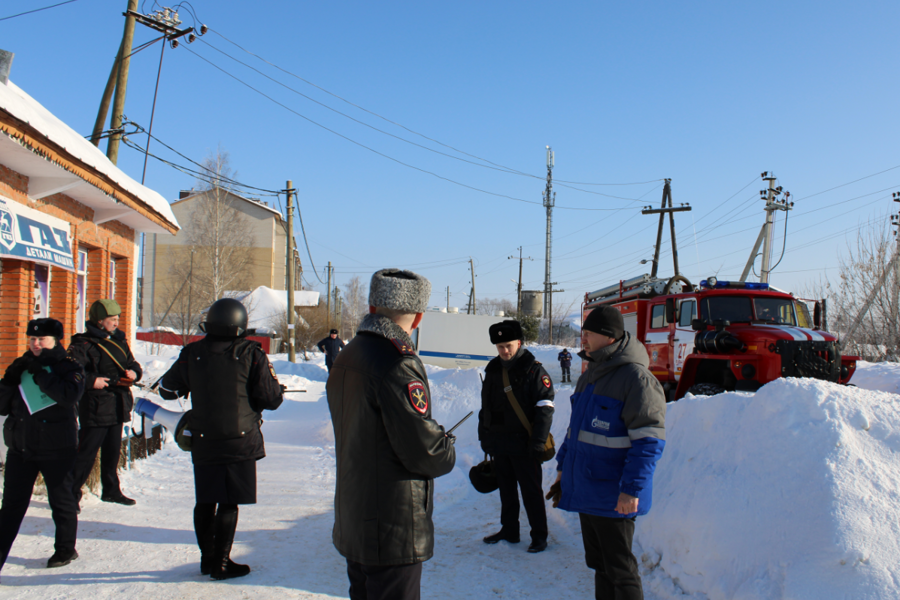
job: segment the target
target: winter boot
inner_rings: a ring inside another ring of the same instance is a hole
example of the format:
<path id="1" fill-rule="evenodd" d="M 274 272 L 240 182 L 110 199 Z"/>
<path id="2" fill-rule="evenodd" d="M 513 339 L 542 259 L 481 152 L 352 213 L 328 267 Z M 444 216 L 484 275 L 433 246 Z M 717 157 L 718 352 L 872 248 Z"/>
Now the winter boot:
<path id="1" fill-rule="evenodd" d="M 69 551 L 55 551 L 48 561 L 47 568 L 56 568 L 70 564 L 73 560 L 78 559 L 78 553 L 74 548 Z"/>
<path id="2" fill-rule="evenodd" d="M 209 575 L 212 573 L 215 541 L 215 527 L 216 505 L 211 503 L 196 503 L 194 510 L 194 527 L 198 545 L 201 552 L 201 557 L 200 570 L 202 575 Z"/>
<path id="3" fill-rule="evenodd" d="M 501 531 L 483 538 L 484 543 L 491 544 L 495 544 L 500 541 L 504 540 L 510 543 L 520 543 L 520 537 L 518 532 L 514 532 L 501 529 Z"/>
<path id="4" fill-rule="evenodd" d="M 251 572 L 250 566 L 234 563 L 230 558 L 230 552 L 232 548 L 238 517 L 238 505 L 224 505 L 220 504 L 216 515 L 215 526 L 215 537 L 212 569 L 210 574 L 212 579 L 221 580 L 245 576 Z"/>

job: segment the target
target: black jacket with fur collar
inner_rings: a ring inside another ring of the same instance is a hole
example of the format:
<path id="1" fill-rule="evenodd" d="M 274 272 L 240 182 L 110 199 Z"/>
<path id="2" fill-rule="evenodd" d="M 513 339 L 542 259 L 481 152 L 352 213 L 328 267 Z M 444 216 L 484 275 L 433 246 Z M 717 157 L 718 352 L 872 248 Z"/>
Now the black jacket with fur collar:
<path id="1" fill-rule="evenodd" d="M 450 472 L 455 464 L 455 449 L 441 426 L 431 418 L 431 396 L 425 370 L 408 335 L 387 317 L 371 314 L 362 321 L 358 333 L 337 356 L 327 381 L 327 397 L 334 427 L 337 470 L 333 540 L 335 547 L 346 558 L 365 565 L 378 566 L 411 564 L 428 560 L 433 555 L 434 531 L 432 519 L 434 478 Z"/>

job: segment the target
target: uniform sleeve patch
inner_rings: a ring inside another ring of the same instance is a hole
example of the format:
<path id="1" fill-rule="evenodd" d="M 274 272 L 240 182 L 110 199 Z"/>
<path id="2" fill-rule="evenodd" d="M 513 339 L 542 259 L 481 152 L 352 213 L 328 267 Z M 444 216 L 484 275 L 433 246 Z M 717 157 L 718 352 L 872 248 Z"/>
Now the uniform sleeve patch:
<path id="1" fill-rule="evenodd" d="M 548 389 L 552 387 L 552 383 L 550 378 L 546 375 L 545 375 L 543 376 L 542 376 L 541 380 L 544 386 Z"/>
<path id="2" fill-rule="evenodd" d="M 409 399 L 413 408 L 421 414 L 425 414 L 428 408 L 428 400 L 424 384 L 418 381 L 413 381 L 408 384 L 408 389 Z"/>
<path id="3" fill-rule="evenodd" d="M 270 373 L 275 380 L 278 381 L 278 378 L 271 362 L 269 362 L 268 365 Z"/>

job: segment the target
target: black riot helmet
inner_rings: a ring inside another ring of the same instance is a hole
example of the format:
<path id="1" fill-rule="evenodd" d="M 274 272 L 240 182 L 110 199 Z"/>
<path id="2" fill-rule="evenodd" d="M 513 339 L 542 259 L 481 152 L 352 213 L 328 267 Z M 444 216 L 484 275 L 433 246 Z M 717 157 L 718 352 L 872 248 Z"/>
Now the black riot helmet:
<path id="1" fill-rule="evenodd" d="M 223 298 L 213 303 L 207 313 L 206 323 L 200 323 L 200 329 L 208 334 L 225 337 L 237 337 L 242 335 L 247 331 L 248 317 L 245 306 L 239 301 L 232 298 Z"/>

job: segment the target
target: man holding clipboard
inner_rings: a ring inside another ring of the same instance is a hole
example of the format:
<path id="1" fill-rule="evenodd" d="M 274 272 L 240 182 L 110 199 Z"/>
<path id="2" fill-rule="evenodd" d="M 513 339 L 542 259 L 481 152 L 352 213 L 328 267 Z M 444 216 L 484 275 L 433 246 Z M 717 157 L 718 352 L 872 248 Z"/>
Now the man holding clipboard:
<path id="1" fill-rule="evenodd" d="M 27 330 L 29 350 L 8 366 L 0 383 L 0 415 L 7 416 L 4 426 L 4 438 L 8 446 L 0 520 L 0 567 L 4 565 L 28 507 L 38 473 L 43 474 L 55 526 L 55 552 L 47 563 L 48 568 L 66 565 L 78 557 L 75 547 L 77 527 L 77 504 L 71 492 L 70 472 L 74 466 L 78 437 L 76 405 L 83 392 L 84 374 L 82 367 L 69 357 L 59 342 L 63 335 L 63 325 L 54 318 L 30 320 Z"/>

